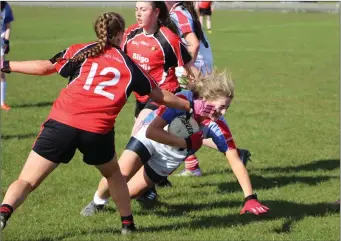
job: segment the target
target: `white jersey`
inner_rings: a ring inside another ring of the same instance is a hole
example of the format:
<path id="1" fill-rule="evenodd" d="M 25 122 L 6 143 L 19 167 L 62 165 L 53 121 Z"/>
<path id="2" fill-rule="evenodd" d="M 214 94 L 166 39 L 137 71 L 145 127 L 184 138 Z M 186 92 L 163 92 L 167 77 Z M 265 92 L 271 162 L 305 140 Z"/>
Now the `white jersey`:
<path id="1" fill-rule="evenodd" d="M 155 117 L 159 116 L 169 124 L 175 117 L 185 114 L 185 111 L 161 106 L 160 108 L 150 113 L 141 124 L 141 127 L 134 137 L 140 141 L 148 150 L 148 151 L 151 156 L 147 163 L 159 176 L 168 176 L 185 160 L 187 156 L 194 154 L 193 152 L 188 152 L 188 150 L 159 143 L 147 138 L 146 135 L 146 130 Z M 232 135 L 226 122 L 223 116 L 214 122 L 208 119 L 199 124 L 199 128 L 203 133 L 204 138 L 212 138 L 212 140 L 216 145 L 219 151 L 224 153 L 228 150 L 236 148 Z M 193 92 L 186 90 L 177 93 L 176 95 L 193 103 Z"/>

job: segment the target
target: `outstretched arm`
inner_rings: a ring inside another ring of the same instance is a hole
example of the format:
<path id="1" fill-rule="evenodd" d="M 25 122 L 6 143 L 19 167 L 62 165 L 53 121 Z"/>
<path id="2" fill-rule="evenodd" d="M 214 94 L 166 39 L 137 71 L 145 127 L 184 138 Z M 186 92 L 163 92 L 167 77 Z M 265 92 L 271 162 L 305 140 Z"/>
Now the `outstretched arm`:
<path id="1" fill-rule="evenodd" d="M 52 63 L 48 60 L 33 60 L 29 61 L 8 61 L 9 68 L 11 72 L 15 72 L 20 73 L 31 75 L 37 75 L 42 76 L 51 74 L 56 72 L 55 68 Z M 4 61 L 4 66 L 1 66 L 6 68 L 6 61 Z"/>
<path id="2" fill-rule="evenodd" d="M 251 182 L 249 177 L 248 172 L 241 159 L 237 151 L 237 149 L 231 149 L 233 150 L 228 150 L 226 153 L 226 157 L 231 168 L 233 172 L 237 178 L 240 185 L 244 193 L 244 197 L 246 197 L 253 194 L 253 192 Z"/>
<path id="3" fill-rule="evenodd" d="M 165 90 L 163 90 L 159 88 L 154 88 L 150 94 L 149 95 L 153 100 L 159 104 L 164 105 L 168 107 L 182 110 L 186 111 L 190 111 L 191 110 L 190 103 L 189 101 L 178 97 L 171 93 Z"/>
<path id="4" fill-rule="evenodd" d="M 226 152 L 226 156 L 231 167 L 234 173 L 237 178 L 240 185 L 244 193 L 245 200 L 244 206 L 240 213 L 241 214 L 243 214 L 247 212 L 257 215 L 263 214 L 269 211 L 270 209 L 259 202 L 258 203 L 257 195 L 253 193 L 250 178 L 246 169 L 238 154 L 237 149 L 233 149 Z"/>

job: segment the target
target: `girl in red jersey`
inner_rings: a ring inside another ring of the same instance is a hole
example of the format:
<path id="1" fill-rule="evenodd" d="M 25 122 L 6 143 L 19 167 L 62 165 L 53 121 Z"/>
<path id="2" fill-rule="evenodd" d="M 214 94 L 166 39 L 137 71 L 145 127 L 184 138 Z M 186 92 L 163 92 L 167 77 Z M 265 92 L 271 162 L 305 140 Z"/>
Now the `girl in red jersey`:
<path id="1" fill-rule="evenodd" d="M 125 32 L 124 38 L 121 46 L 123 51 L 127 53 L 130 57 L 153 77 L 158 83 L 161 89 L 164 89 L 174 93 L 181 90 L 175 74 L 175 67 L 182 66 L 188 69 L 192 65 L 191 58 L 186 48 L 181 42 L 181 40 L 177 34 L 177 29 L 171 20 L 165 2 L 152 1 L 150 2 L 137 2 L 135 10 L 137 23 L 129 27 Z M 135 94 L 137 100 L 135 112 L 136 121 L 131 134 L 134 134 L 140 123 L 150 112 L 159 106 L 148 97 Z"/>
<path id="2" fill-rule="evenodd" d="M 36 189 L 45 178 L 61 163 L 68 163 L 74 155 L 77 148 L 82 153 L 84 162 L 97 168 L 105 178 L 108 184 L 111 196 L 116 204 L 122 220 L 122 235 L 135 230 L 131 208 L 130 198 L 126 182 L 120 171 L 115 153 L 114 134 L 114 125 L 116 117 L 125 104 L 131 92 L 135 91 L 141 95 L 150 95 L 154 100 L 167 105 L 186 110 L 191 110 L 189 102 L 179 98 L 168 92 L 159 89 L 153 79 L 141 69 L 123 52 L 119 48 L 123 36 L 125 23 L 123 18 L 118 14 L 111 12 L 100 15 L 95 24 L 95 31 L 98 38 L 96 42 L 84 44 L 76 44 L 57 54 L 49 60 L 17 61 L 2 61 L 1 66 L 1 71 L 7 73 L 14 72 L 33 75 L 48 75 L 58 72 L 61 76 L 69 79 L 69 85 L 61 91 L 59 96 L 54 103 L 50 113 L 43 125 L 18 179 L 9 186 L 0 208 L 0 219 L 1 229 L 3 229 L 14 210 L 20 206 L 31 192 Z"/>
<path id="3" fill-rule="evenodd" d="M 189 72 L 196 72 L 195 68 L 190 68 L 193 64 L 192 59 L 186 48 L 177 34 L 177 28 L 171 20 L 165 2 L 153 1 L 149 2 L 137 2 L 135 10 L 137 23 L 131 26 L 125 31 L 124 38 L 121 45 L 122 50 L 128 54 L 131 58 L 151 75 L 158 83 L 161 89 L 164 89 L 174 93 L 180 91 L 180 87 L 175 72 L 175 67 L 182 66 Z M 147 96 L 143 96 L 136 94 L 137 99 L 135 113 L 136 120 L 131 134 L 134 135 L 142 122 L 149 113 L 158 108 L 157 104 Z M 103 177 L 95 194 L 95 199 L 100 203 L 105 202 L 110 196 L 107 181 Z M 94 206 L 90 203 L 90 206 L 85 207 L 81 212 L 82 215 L 89 216 L 88 210 L 94 210 Z"/>

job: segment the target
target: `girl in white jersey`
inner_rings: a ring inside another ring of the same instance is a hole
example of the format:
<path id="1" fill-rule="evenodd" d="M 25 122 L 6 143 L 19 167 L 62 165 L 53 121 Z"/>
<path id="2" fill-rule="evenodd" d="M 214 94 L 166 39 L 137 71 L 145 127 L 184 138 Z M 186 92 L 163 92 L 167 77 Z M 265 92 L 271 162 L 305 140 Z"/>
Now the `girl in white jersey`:
<path id="1" fill-rule="evenodd" d="M 166 4 L 169 10 L 170 15 L 173 22 L 177 25 L 179 34 L 182 38 L 182 41 L 186 44 L 187 48 L 193 59 L 195 67 L 196 67 L 202 72 L 200 73 L 204 75 L 208 74 L 212 72 L 213 64 L 213 58 L 211 48 L 207 38 L 202 30 L 193 2 L 186 1 L 182 2 L 171 1 L 167 1 Z M 195 155 L 191 155 L 186 159 L 185 164 L 185 169 L 178 175 L 185 176 L 201 176 L 201 170 L 199 166 L 199 161 Z M 186 83 L 185 79 L 181 77 L 185 72 L 184 68 L 177 68 L 176 71 L 180 84 L 184 87 Z M 164 185 L 171 185 L 167 179 Z"/>
<path id="2" fill-rule="evenodd" d="M 195 10 L 193 2 L 185 1 L 187 2 L 168 2 L 167 0 L 166 4 L 169 10 L 170 16 L 172 20 L 176 25 L 178 29 L 179 35 L 186 46 L 193 59 L 194 65 L 204 74 L 210 73 L 212 71 L 213 63 L 213 59 L 211 47 L 209 42 L 206 36 L 202 30 L 197 14 Z M 184 69 L 178 67 L 177 72 L 178 77 L 181 77 L 183 75 Z"/>
<path id="3" fill-rule="evenodd" d="M 234 95 L 234 87 L 232 81 L 223 74 L 212 73 L 197 81 L 189 87 L 190 90 L 180 91 L 177 95 L 191 102 L 193 106 L 201 105 L 203 106 L 207 105 L 214 106 L 213 111 L 192 115 L 199 124 L 200 131 L 193 134 L 185 139 L 171 134 L 164 129 L 173 119 L 187 113 L 177 109 L 160 106 L 158 110 L 153 111 L 142 123 L 137 133 L 131 138 L 119 160 L 120 169 L 127 181 L 130 195 L 133 199 L 145 194 L 145 191 L 166 178 L 179 166 L 188 155 L 196 152 L 201 146 L 203 137 L 209 146 L 216 149 L 224 154 L 242 189 L 244 194 L 245 202 L 244 206 L 240 213 L 250 212 L 256 215 L 266 213 L 269 209 L 258 202 L 256 194 L 253 193 L 252 187 L 248 173 L 238 154 L 232 135 L 227 124 L 223 116 L 229 107 Z M 92 215 L 98 210 L 103 208 L 107 201 L 99 199 L 96 193 L 93 200 L 82 212 L 83 215 L 88 216 Z"/>

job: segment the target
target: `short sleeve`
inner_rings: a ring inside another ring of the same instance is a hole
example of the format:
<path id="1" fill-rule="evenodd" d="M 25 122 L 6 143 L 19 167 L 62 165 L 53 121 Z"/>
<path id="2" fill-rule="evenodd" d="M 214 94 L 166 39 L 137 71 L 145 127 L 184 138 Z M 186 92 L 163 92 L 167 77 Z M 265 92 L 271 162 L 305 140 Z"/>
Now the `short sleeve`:
<path id="1" fill-rule="evenodd" d="M 132 67 L 133 65 L 132 77 L 132 81 L 133 81 L 132 85 L 133 89 L 132 90 L 140 95 L 148 95 L 152 90 L 158 86 L 158 85 L 152 76 L 151 76 L 145 71 L 132 61 L 131 62 Z"/>
<path id="2" fill-rule="evenodd" d="M 218 148 L 219 152 L 225 152 L 229 150 L 235 149 L 237 148 L 230 130 L 228 126 L 223 118 L 221 118 L 215 122 L 210 123 L 209 126 L 209 132 L 207 136 L 209 138 L 211 138 Z"/>
<path id="3" fill-rule="evenodd" d="M 67 78 L 71 76 L 74 70 L 74 67 L 77 65 L 67 60 L 71 58 L 72 58 L 73 54 L 72 52 L 73 52 L 71 47 L 69 47 L 69 48 L 58 53 L 48 60 L 50 60 L 50 61 L 54 66 L 56 70 L 62 77 Z"/>

